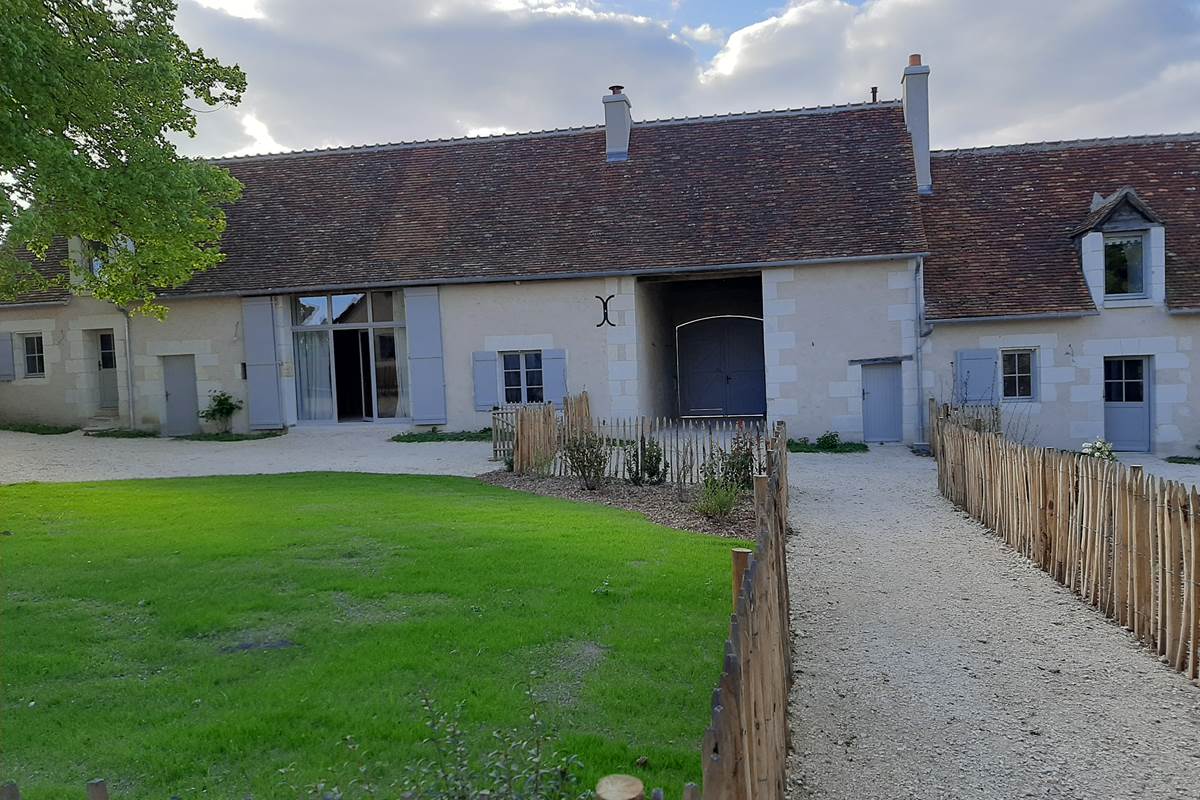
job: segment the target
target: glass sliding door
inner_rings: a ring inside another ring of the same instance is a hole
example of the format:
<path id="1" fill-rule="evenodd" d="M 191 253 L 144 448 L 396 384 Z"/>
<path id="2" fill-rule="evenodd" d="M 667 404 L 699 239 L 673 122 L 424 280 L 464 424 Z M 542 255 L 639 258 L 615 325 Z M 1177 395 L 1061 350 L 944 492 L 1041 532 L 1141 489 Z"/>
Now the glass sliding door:
<path id="1" fill-rule="evenodd" d="M 294 354 L 297 376 L 297 415 L 299 420 L 331 420 L 334 416 L 334 405 L 330 340 L 330 333 L 325 330 L 298 332 L 294 333 Z"/>
<path id="2" fill-rule="evenodd" d="M 404 299 L 402 291 L 377 290 L 297 296 L 292 297 L 292 328 L 294 336 L 298 416 L 300 420 L 325 421 L 397 420 L 409 417 L 408 359 Z"/>

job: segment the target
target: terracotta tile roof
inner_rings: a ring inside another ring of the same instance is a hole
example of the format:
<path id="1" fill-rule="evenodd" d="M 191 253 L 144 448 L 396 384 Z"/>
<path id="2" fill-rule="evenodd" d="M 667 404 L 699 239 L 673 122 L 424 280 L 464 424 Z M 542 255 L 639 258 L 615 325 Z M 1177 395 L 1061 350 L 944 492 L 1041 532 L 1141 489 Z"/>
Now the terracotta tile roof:
<path id="1" fill-rule="evenodd" d="M 603 128 L 228 159 L 219 161 L 246 185 L 243 197 L 231 210 L 222 246 L 228 257 L 222 265 L 196 277 L 182 290 L 191 293 L 263 291 L 273 289 L 596 273 L 925 252 L 910 144 L 898 103 L 890 103 L 634 124 L 628 162 L 606 163 Z"/>
<path id="2" fill-rule="evenodd" d="M 23 247 L 17 254 L 17 258 L 34 265 L 34 268 L 44 276 L 50 278 L 64 277 L 67 271 L 62 265 L 68 254 L 67 242 L 65 238 L 58 238 L 53 241 L 44 258 L 39 259 Z M 22 295 L 16 301 L 8 302 L 0 302 L 0 306 L 10 305 L 14 302 L 22 304 L 29 303 L 62 302 L 69 298 L 70 290 L 58 287 L 28 292 Z"/>
<path id="3" fill-rule="evenodd" d="M 1108 196 L 1127 186 L 1165 222 L 1167 253 L 1167 303 L 1172 308 L 1200 307 L 1200 134 L 1066 142 L 935 152 L 932 164 L 934 195 L 922 198 L 923 217 L 931 254 L 926 260 L 925 289 L 928 318 L 935 319 L 1020 314 L 1094 312 L 1072 233 L 1090 216 L 1093 193 Z"/>

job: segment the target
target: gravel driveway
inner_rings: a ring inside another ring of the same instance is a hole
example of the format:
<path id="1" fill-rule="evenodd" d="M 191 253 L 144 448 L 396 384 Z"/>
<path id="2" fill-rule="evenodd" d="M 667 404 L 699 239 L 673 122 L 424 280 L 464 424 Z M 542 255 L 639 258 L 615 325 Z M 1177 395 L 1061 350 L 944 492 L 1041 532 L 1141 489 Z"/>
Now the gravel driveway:
<path id="1" fill-rule="evenodd" d="M 790 795 L 794 798 L 1113 798 L 1200 798 L 1200 688 L 1165 667 L 1126 634 L 950 506 L 937 494 L 934 463 L 896 447 L 877 447 L 867 454 L 847 456 L 793 455 L 793 513 L 798 532 L 790 541 L 790 573 L 797 638 Z"/>
<path id="2" fill-rule="evenodd" d="M 152 438 L 126 439 L 86 437 L 80 432 L 62 435 L 37 435 L 0 431 L 0 484 L 31 481 L 52 482 L 225 474 L 281 473 L 303 471 L 343 471 L 459 475 L 472 476 L 498 467 L 489 460 L 492 445 L 483 442 L 391 443 L 389 437 L 406 428 L 386 425 L 351 425 L 293 428 L 286 436 L 252 441 L 221 443 Z"/>

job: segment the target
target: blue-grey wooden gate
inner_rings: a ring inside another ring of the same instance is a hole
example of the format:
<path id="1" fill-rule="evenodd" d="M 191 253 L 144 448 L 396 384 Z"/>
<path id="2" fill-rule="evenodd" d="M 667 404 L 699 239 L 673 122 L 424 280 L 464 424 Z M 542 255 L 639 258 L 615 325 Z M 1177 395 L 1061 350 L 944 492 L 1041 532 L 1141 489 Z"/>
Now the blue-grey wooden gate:
<path id="1" fill-rule="evenodd" d="M 162 432 L 169 436 L 179 436 L 193 434 L 199 432 L 198 402 L 194 355 L 173 355 L 163 357 L 163 369 L 166 411 Z"/>
<path id="2" fill-rule="evenodd" d="M 763 416 L 766 412 L 765 368 L 762 321 L 758 318 L 742 316 L 714 316 L 677 325 L 676 334 L 679 410 L 680 416 Z"/>
<path id="3" fill-rule="evenodd" d="M 1105 359 L 1105 401 L 1104 412 L 1105 438 L 1113 444 L 1114 450 L 1125 451 L 1148 452 L 1151 448 L 1150 392 L 1151 388 L 1147 359 L 1143 357 L 1117 357 Z"/>
<path id="4" fill-rule="evenodd" d="M 902 370 L 899 362 L 862 365 L 863 429 L 864 440 L 870 442 L 883 442 L 900 441 L 902 437 Z"/>

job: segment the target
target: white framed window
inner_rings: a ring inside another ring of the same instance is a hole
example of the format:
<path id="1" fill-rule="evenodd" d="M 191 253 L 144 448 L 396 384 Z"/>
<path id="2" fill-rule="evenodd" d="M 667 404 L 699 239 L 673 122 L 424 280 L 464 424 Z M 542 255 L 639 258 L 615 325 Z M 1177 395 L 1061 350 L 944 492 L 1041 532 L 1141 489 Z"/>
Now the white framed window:
<path id="1" fill-rule="evenodd" d="M 1146 296 L 1145 235 L 1139 232 L 1134 233 L 1108 234 L 1104 235 L 1105 283 L 1105 295 L 1109 297 L 1128 297 L 1133 298 Z"/>
<path id="2" fill-rule="evenodd" d="M 542 351 L 536 351 L 513 351 L 500 353 L 504 402 L 509 404 L 526 403 L 544 403 L 544 383 L 542 363 Z"/>
<path id="3" fill-rule="evenodd" d="M 1034 400 L 1036 393 L 1036 351 L 1032 349 L 1012 349 L 1001 351 L 1001 396 L 1003 400 Z"/>
<path id="4" fill-rule="evenodd" d="M 21 334 L 24 373 L 25 377 L 43 377 L 45 373 L 45 361 L 43 335 L 39 333 Z"/>

